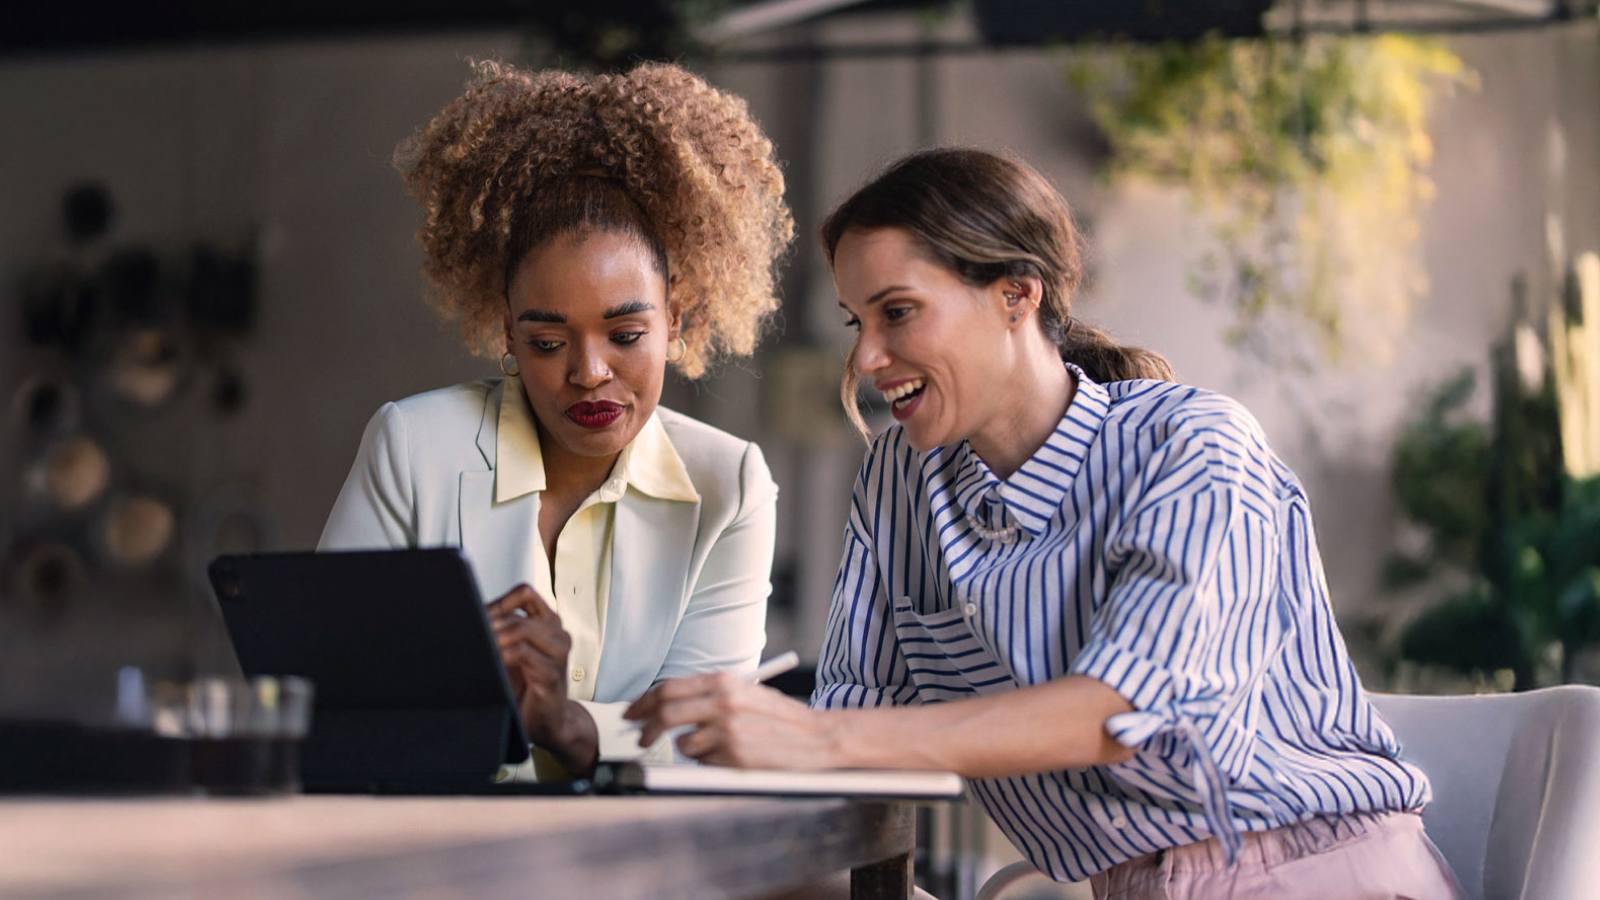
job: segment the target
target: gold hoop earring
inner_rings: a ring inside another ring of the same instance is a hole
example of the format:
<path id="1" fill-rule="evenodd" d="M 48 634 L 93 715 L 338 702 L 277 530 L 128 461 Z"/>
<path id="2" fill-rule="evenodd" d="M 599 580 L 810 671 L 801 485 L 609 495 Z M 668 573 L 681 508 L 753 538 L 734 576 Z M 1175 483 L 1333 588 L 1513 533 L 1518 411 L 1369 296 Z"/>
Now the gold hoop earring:
<path id="1" fill-rule="evenodd" d="M 508 371 L 506 359 L 509 358 L 515 363 L 515 356 L 508 351 L 503 354 L 499 361 L 500 369 L 505 377 L 518 377 L 520 374 L 520 369 L 513 371 Z"/>
<path id="2" fill-rule="evenodd" d="M 669 363 L 676 363 L 685 358 L 688 350 L 686 340 L 680 336 L 674 340 L 673 344 L 670 347 L 665 360 Z"/>

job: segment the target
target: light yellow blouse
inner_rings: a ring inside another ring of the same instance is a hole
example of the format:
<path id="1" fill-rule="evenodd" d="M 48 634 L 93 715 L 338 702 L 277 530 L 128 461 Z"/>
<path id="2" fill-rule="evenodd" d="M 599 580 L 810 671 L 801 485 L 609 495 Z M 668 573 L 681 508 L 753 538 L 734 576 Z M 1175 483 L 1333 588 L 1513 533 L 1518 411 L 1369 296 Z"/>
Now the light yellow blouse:
<path id="1" fill-rule="evenodd" d="M 552 606 L 572 640 L 568 663 L 568 697 L 581 701 L 593 701 L 595 676 L 601 663 L 610 580 L 615 504 L 630 488 L 661 499 L 694 502 L 701 499 L 658 417 L 652 416 L 638 435 L 623 449 L 606 481 L 582 502 L 557 535 L 553 568 L 536 530 L 528 551 L 536 560 L 534 589 Z M 535 420 L 519 379 L 508 379 L 501 402 L 497 434 L 495 503 L 501 503 L 546 489 L 546 477 Z M 628 739 L 621 722 L 598 722 L 604 756 L 619 739 Z M 540 751 L 532 758 L 540 779 L 561 775 L 553 760 Z M 526 764 L 514 776 L 519 780 L 535 776 Z M 649 754 L 671 758 L 670 746 Z"/>

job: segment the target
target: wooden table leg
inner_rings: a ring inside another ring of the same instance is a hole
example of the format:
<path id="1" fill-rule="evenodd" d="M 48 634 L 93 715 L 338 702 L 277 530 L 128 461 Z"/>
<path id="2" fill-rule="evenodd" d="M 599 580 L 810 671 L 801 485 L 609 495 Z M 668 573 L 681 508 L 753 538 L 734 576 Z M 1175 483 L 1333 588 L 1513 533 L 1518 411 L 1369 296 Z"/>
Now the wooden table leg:
<path id="1" fill-rule="evenodd" d="M 908 853 L 851 870 L 851 900 L 912 900 L 914 888 L 912 856 Z"/>

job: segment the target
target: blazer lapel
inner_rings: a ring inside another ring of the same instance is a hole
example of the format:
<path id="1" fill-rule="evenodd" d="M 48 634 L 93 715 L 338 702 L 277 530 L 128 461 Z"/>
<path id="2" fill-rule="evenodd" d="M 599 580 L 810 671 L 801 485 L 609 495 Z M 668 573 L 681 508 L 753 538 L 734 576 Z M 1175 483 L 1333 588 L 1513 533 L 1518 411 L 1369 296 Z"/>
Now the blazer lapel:
<path id="1" fill-rule="evenodd" d="M 500 504 L 494 502 L 495 472 L 461 472 L 459 489 L 462 548 L 474 570 L 485 602 L 493 601 L 520 583 L 534 584 L 536 561 L 533 548 L 537 535 L 539 494 L 531 493 Z"/>
<path id="2" fill-rule="evenodd" d="M 494 600 L 520 583 L 534 584 L 536 562 L 533 549 L 537 534 L 539 496 L 535 492 L 499 504 L 495 503 L 498 421 L 504 386 L 502 382 L 487 394 L 476 442 L 488 470 L 461 471 L 458 494 L 461 546 L 474 570 L 485 602 Z"/>
<path id="3" fill-rule="evenodd" d="M 612 548 L 611 578 L 604 626 L 605 665 L 601 667 L 595 697 L 633 697 L 648 688 L 659 670 L 688 599 L 686 587 L 697 537 L 700 503 L 658 499 L 630 489 L 616 504 Z"/>

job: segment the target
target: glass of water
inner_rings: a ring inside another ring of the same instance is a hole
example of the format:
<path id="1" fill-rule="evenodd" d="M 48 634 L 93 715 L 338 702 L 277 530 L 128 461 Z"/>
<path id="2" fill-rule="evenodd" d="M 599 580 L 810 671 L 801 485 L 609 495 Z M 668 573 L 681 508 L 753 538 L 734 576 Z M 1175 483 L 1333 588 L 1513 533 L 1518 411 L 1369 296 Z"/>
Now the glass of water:
<path id="1" fill-rule="evenodd" d="M 308 680 L 295 676 L 258 676 L 250 678 L 203 677 L 184 684 L 158 684 L 151 698 L 151 726 L 158 736 L 187 740 L 191 748 L 191 771 L 194 785 L 211 794 L 264 794 L 293 792 L 299 790 L 299 745 L 310 729 L 314 689 Z"/>

